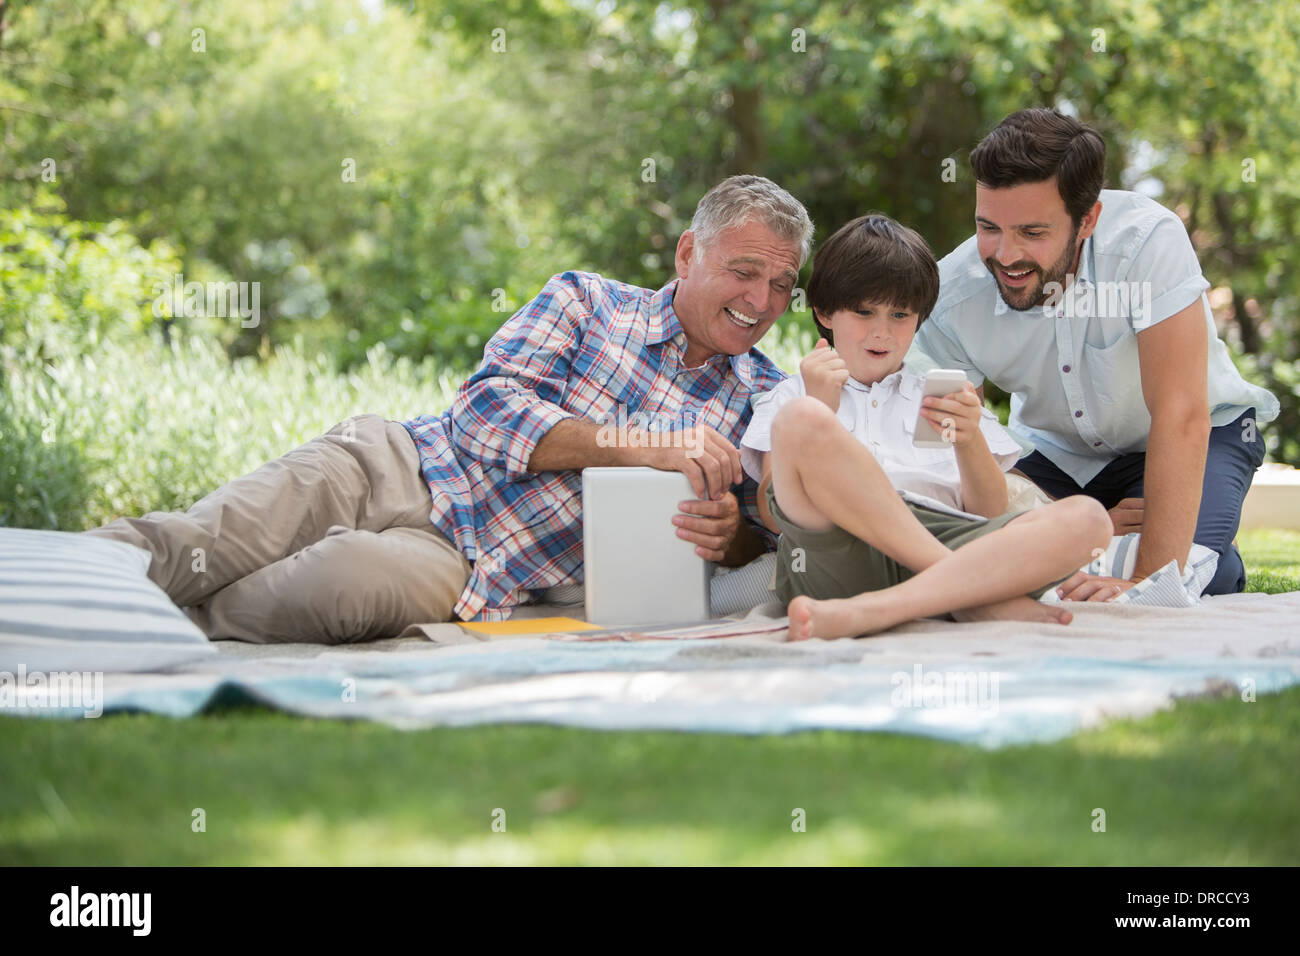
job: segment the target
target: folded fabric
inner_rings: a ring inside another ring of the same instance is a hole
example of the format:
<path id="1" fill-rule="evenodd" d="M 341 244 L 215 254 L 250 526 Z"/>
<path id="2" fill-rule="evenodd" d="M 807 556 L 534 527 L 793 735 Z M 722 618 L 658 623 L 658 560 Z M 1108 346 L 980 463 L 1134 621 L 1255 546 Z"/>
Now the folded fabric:
<path id="1" fill-rule="evenodd" d="M 1192 607 L 1199 603 L 1201 595 L 1217 569 L 1218 555 L 1205 546 L 1193 544 L 1189 553 L 1186 569 L 1180 573 L 1176 561 L 1172 561 L 1115 598 L 1111 602 L 1157 607 Z M 1079 570 L 1089 574 L 1125 579 L 1130 578 L 1135 570 L 1141 534 L 1135 532 L 1113 537 L 1105 553 L 1101 554 Z M 1049 604 L 1060 600 L 1052 589 L 1042 599 Z"/>

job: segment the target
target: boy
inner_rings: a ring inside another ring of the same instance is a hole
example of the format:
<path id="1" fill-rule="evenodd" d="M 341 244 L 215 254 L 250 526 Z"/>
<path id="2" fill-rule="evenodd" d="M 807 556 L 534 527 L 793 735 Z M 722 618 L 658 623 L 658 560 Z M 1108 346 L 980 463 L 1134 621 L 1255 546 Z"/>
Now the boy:
<path id="1" fill-rule="evenodd" d="M 1072 614 L 1033 600 L 1078 570 L 1110 542 L 1112 527 L 1105 509 L 1090 497 L 1072 496 L 1031 511 L 1006 514 L 1008 498 L 1004 471 L 1013 467 L 1021 451 L 968 385 L 944 397 L 922 399 L 923 378 L 902 365 L 916 330 L 936 304 L 939 270 L 929 247 L 918 234 L 879 214 L 848 222 L 817 251 L 807 294 L 822 341 L 800 364 L 800 373 L 755 401 L 755 414 L 742 440 L 742 465 L 759 483 L 760 514 L 768 528 L 781 534 L 775 588 L 788 606 L 791 639 L 844 637 L 876 632 L 911 619 L 952 612 L 958 620 L 1007 619 L 1069 624 Z M 953 446 L 940 449 L 916 448 L 911 441 L 919 411 Z"/>

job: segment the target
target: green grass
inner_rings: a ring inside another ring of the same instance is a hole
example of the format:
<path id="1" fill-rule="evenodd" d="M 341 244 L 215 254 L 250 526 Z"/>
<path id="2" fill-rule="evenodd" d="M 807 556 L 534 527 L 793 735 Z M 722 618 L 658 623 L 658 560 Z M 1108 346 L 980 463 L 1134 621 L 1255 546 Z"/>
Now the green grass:
<path id="1" fill-rule="evenodd" d="M 310 720 L 244 708 L 183 720 L 133 714 L 80 722 L 9 718 L 0 734 L 0 864 L 729 863 L 1252 865 L 1300 863 L 1300 803 L 1294 799 L 1294 767 L 1300 765 L 1300 687 L 1245 703 L 1236 696 L 1189 699 L 1148 718 L 1115 722 L 1060 742 L 992 751 L 915 737 L 829 732 L 758 738 L 711 734 L 603 733 L 561 728 L 507 726 L 403 732 L 372 724 Z M 1251 531 L 1239 539 L 1254 581 L 1273 590 L 1300 590 L 1300 533 Z M 205 810 L 206 832 L 190 829 L 194 808 Z M 806 812 L 807 831 L 791 831 L 794 809 Z M 1106 812 L 1106 833 L 1092 832 L 1094 809 Z M 505 811 L 505 832 L 492 832 L 493 811 Z"/>
<path id="2" fill-rule="evenodd" d="M 1257 530 L 1242 533 L 1239 537 L 1238 545 L 1248 569 L 1247 582 L 1247 591 L 1271 593 L 1300 590 L 1300 532 L 1287 530 Z"/>
<path id="3" fill-rule="evenodd" d="M 315 721 L 245 710 L 187 720 L 130 715 L 75 724 L 15 719 L 6 724 L 0 752 L 10 772 L 0 793 L 0 862 L 29 864 L 808 863 L 929 864 L 1283 864 L 1300 862 L 1300 805 L 1294 798 L 1294 768 L 1300 761 L 1300 688 L 1245 703 L 1236 698 L 1190 700 L 1145 720 L 1119 722 L 1059 743 L 986 752 L 961 745 L 891 735 L 824 732 L 765 738 L 587 731 L 508 726 L 401 733 L 371 724 Z M 206 811 L 206 833 L 191 832 L 193 809 Z M 806 811 L 807 832 L 791 832 L 794 808 Z M 1106 810 L 1106 833 L 1092 832 L 1093 809 Z M 492 832 L 493 811 L 505 810 L 505 833 Z"/>

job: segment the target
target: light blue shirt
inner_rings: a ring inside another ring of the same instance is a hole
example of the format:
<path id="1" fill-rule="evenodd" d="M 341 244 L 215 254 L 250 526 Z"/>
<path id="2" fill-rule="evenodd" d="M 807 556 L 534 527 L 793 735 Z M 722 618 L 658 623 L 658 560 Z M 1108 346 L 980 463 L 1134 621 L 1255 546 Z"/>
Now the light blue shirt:
<path id="1" fill-rule="evenodd" d="M 934 311 L 917 332 L 907 363 L 913 368 L 943 367 L 963 370 L 977 387 L 987 378 L 1012 396 L 1008 430 L 1041 452 L 1082 487 L 1119 455 L 1145 451 L 1152 421 L 1142 393 L 1137 334 L 1200 300 L 1204 308 L 1209 349 L 1207 375 L 1211 426 L 1227 425 L 1253 406 L 1257 426 L 1276 419 L 1280 403 L 1269 391 L 1247 383 L 1236 370 L 1225 344 L 1219 338 L 1205 291 L 1209 288 L 1183 223 L 1174 213 L 1150 199 L 1129 191 L 1103 190 L 1102 209 L 1094 234 L 1085 241 L 1075 283 L 1043 305 L 1026 311 L 1011 310 L 1002 298 L 995 280 L 978 254 L 975 235 L 940 261 L 940 293 Z"/>

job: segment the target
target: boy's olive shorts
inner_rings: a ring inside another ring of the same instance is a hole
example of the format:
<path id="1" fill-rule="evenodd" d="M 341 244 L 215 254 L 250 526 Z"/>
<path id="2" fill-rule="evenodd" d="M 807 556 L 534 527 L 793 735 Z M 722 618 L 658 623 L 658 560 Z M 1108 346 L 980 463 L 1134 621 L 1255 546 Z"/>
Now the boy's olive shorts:
<path id="1" fill-rule="evenodd" d="M 898 584 L 913 576 L 913 572 L 881 551 L 837 526 L 824 531 L 808 530 L 792 522 L 781 509 L 770 483 L 766 489 L 767 504 L 781 530 L 773 587 L 781 601 L 788 602 L 796 596 L 805 595 L 818 600 L 847 598 L 869 591 L 881 590 Z M 1025 512 L 1008 513 L 991 519 L 966 519 L 907 502 L 909 509 L 927 530 L 950 549 L 954 550 L 998 529 Z M 1027 593 L 1036 599 L 1067 579 L 1062 578 Z"/>

